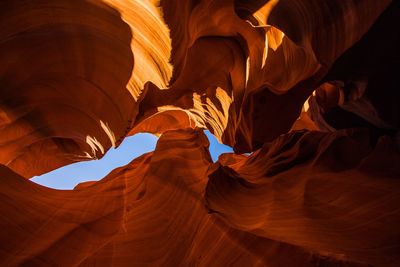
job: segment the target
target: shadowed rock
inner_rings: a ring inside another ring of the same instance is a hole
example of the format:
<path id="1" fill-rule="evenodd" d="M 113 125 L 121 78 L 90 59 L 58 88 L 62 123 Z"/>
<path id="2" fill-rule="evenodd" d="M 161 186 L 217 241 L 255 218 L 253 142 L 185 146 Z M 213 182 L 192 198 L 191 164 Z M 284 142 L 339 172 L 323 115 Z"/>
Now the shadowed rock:
<path id="1" fill-rule="evenodd" d="M 70 1 L 21 0 L 0 2 L 0 212 L 0 266 L 361 266 L 400 266 L 400 238 L 399 185 L 400 175 L 398 85 L 399 4 L 395 1 L 353 0 L 346 1 L 254 0 L 196 0 L 130 1 L 126 0 Z M 139 132 L 149 132 L 161 136 L 155 150 L 112 172 L 98 182 L 86 182 L 69 191 L 49 189 L 32 183 L 29 178 L 76 161 L 101 158 L 110 147 L 119 145 L 123 138 Z M 223 143 L 233 147 L 236 153 L 223 154 L 216 163 L 212 162 L 204 129 L 208 129 Z"/>

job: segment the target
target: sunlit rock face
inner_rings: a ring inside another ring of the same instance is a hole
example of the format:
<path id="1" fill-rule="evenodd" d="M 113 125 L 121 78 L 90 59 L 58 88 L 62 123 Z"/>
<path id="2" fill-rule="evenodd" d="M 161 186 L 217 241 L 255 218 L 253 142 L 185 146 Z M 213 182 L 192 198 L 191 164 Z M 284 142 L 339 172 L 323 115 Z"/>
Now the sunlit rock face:
<path id="1" fill-rule="evenodd" d="M 112 1 L 105 3 L 101 1 L 30 1 L 1 1 L 0 6 L 1 26 L 0 34 L 1 82 L 0 131 L 1 147 L 0 162 L 26 177 L 31 177 L 51 170 L 69 163 L 101 157 L 110 147 L 118 145 L 132 126 L 138 111 L 138 102 L 144 83 L 150 80 L 159 86 L 166 86 L 171 72 L 168 62 L 170 46 L 167 27 L 162 24 L 157 8 L 146 2 Z"/>
<path id="2" fill-rule="evenodd" d="M 9 1 L 0 2 L 0 176 L 0 204 L 2 215 L 0 219 L 0 266 L 400 266 L 400 200 L 399 105 L 400 35 L 397 27 L 400 23 L 400 2 L 387 0 L 311 1 L 290 0 L 250 1 L 229 0 L 97 1 Z M 150 132 L 161 136 L 154 152 L 142 156 L 123 167 L 116 169 L 99 182 L 86 182 L 69 191 L 54 190 L 31 183 L 28 178 L 76 161 L 100 158 L 111 147 L 119 145 L 123 138 L 139 132 Z M 236 153 L 224 154 L 213 164 L 208 149 L 208 141 L 201 129 L 208 129 L 222 142 L 233 147 Z"/>

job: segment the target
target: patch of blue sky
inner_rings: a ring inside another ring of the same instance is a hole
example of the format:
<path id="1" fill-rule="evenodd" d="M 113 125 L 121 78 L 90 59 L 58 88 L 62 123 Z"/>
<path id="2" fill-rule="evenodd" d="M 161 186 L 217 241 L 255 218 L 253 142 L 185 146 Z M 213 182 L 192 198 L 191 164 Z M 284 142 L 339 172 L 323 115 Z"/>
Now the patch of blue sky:
<path id="1" fill-rule="evenodd" d="M 96 181 L 101 179 L 114 169 L 125 165 L 142 154 L 154 151 L 158 138 L 152 134 L 142 133 L 130 137 L 125 138 L 118 148 L 115 149 L 111 148 L 101 159 L 88 161 L 79 162 L 65 166 L 42 175 L 33 177 L 31 181 L 50 188 L 66 190 L 72 189 L 79 183 L 87 181 Z M 219 143 L 215 137 L 208 131 L 205 132 L 210 142 L 210 151 L 213 161 L 217 160 L 220 154 L 232 152 L 232 148 L 228 146 Z"/>

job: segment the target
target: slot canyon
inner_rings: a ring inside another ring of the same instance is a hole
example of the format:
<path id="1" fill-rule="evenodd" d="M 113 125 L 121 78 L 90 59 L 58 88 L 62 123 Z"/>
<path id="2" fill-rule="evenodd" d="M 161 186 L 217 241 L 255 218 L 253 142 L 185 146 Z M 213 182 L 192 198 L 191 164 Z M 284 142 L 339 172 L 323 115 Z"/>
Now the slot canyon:
<path id="1" fill-rule="evenodd" d="M 0 0 L 0 266 L 193 266 L 216 267 L 230 266 L 301 267 L 399 267 L 400 261 L 400 0 L 22 0 Z M 109 149 L 118 147 L 124 139 L 139 133 L 150 133 L 159 137 L 155 149 L 112 171 L 101 180 L 80 183 L 72 190 L 57 190 L 36 184 L 29 179 L 75 162 L 101 159 Z M 231 147 L 234 152 L 222 154 L 214 163 L 211 157 L 205 130 L 209 130 L 221 143 Z"/>

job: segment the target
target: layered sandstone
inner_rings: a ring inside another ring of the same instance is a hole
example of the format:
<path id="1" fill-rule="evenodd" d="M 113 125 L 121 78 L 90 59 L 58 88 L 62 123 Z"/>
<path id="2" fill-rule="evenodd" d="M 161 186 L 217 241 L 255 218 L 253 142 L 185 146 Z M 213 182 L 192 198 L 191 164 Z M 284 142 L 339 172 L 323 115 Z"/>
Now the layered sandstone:
<path id="1" fill-rule="evenodd" d="M 400 154 L 398 72 L 400 64 L 399 3 L 395 1 L 350 0 L 346 1 L 255 0 L 121 1 L 112 0 L 36 1 L 21 0 L 0 2 L 0 173 L 1 177 L 0 266 L 396 266 L 400 265 L 400 221 L 399 200 Z M 53 190 L 31 183 L 28 178 L 77 161 L 101 158 L 110 147 L 117 147 L 124 138 L 139 132 L 149 132 L 161 136 L 154 152 L 143 155 L 125 166 L 116 169 L 100 181 L 83 183 L 70 191 Z M 224 154 L 213 164 L 208 149 L 208 142 L 201 129 L 208 129 L 222 142 L 233 147 L 236 153 Z"/>

